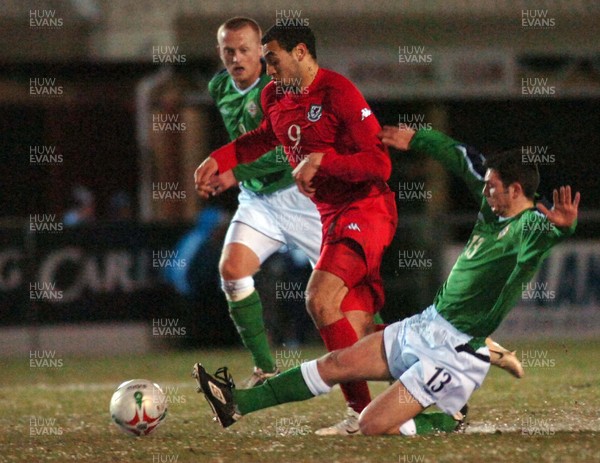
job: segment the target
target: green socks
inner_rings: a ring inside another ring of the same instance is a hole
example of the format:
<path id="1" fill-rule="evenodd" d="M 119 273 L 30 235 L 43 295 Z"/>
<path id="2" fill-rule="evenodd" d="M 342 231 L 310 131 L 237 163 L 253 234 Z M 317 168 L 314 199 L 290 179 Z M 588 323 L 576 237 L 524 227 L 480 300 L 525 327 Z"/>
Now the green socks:
<path id="1" fill-rule="evenodd" d="M 432 413 L 421 413 L 413 418 L 416 426 L 416 435 L 423 435 L 441 432 L 452 432 L 456 429 L 458 422 L 451 416 L 441 412 L 436 412 Z"/>
<path id="2" fill-rule="evenodd" d="M 233 389 L 233 396 L 239 410 L 242 415 L 258 410 L 289 402 L 300 401 L 306 400 L 314 397 L 303 378 L 300 366 L 297 366 L 265 381 L 262 385 L 247 389 Z"/>
<path id="3" fill-rule="evenodd" d="M 264 324 L 262 304 L 258 292 L 255 290 L 252 294 L 240 301 L 233 302 L 228 300 L 229 311 L 230 316 L 234 323 L 245 347 L 250 351 L 253 359 L 254 365 L 267 373 L 273 372 L 276 368 L 276 363 L 271 353 L 269 343 Z M 383 322 L 378 312 L 374 318 L 374 323 L 383 323 Z"/>
<path id="4" fill-rule="evenodd" d="M 297 366 L 265 381 L 262 385 L 247 389 L 232 389 L 233 398 L 240 413 L 244 415 L 255 411 L 285 403 L 306 400 L 314 397 L 303 377 L 301 367 Z M 413 418 L 417 435 L 424 435 L 441 432 L 449 433 L 455 431 L 458 423 L 453 417 L 441 412 L 421 413 Z"/>
<path id="5" fill-rule="evenodd" d="M 252 294 L 240 301 L 233 302 L 228 301 L 230 315 L 235 325 L 245 347 L 250 350 L 255 366 L 268 373 L 273 372 L 276 367 L 275 362 L 271 354 L 269 344 L 264 325 L 262 305 L 257 291 L 254 291 Z"/>

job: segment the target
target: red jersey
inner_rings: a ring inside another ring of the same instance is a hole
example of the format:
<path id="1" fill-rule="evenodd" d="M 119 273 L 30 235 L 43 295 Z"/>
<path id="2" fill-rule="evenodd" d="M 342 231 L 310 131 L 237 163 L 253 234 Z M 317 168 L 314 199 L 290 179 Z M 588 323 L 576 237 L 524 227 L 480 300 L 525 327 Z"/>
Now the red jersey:
<path id="1" fill-rule="evenodd" d="M 248 163 L 258 158 L 264 153 L 280 145 L 293 168 L 307 155 L 313 152 L 325 152 L 318 172 L 313 181 L 316 188 L 313 198 L 323 218 L 343 209 L 347 205 L 364 198 L 381 195 L 390 191 L 386 182 L 391 172 L 391 162 L 386 148 L 377 137 L 381 127 L 361 93 L 348 79 L 332 71 L 320 68 L 310 86 L 303 93 L 284 92 L 272 82 L 265 87 L 261 95 L 264 117 L 258 128 L 241 136 L 227 145 L 215 151 L 212 156 L 217 162 L 221 172 L 231 169 L 238 163 Z"/>

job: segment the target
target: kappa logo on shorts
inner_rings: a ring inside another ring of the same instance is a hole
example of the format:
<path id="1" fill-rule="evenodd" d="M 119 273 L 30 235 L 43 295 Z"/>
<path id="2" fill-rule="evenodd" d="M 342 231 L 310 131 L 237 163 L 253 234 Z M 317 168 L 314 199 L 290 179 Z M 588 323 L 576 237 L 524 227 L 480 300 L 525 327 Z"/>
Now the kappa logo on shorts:
<path id="1" fill-rule="evenodd" d="M 354 222 L 349 224 L 344 228 L 348 229 L 361 232 L 361 230 L 359 226 L 355 223 Z"/>
<path id="2" fill-rule="evenodd" d="M 363 108 L 361 111 L 361 121 L 362 121 L 371 115 L 372 115 L 372 111 L 368 108 Z"/>
<path id="3" fill-rule="evenodd" d="M 316 122 L 321 119 L 322 113 L 322 105 L 315 104 L 311 104 L 311 105 L 307 114 L 307 119 L 311 122 Z"/>

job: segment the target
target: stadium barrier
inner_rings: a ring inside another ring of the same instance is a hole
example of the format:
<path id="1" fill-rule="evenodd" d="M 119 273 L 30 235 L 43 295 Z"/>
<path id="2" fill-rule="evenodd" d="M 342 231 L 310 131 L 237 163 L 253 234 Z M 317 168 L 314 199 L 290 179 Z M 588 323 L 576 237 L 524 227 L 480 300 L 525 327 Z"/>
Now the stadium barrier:
<path id="1" fill-rule="evenodd" d="M 132 222 L 97 223 L 68 228 L 54 217 L 31 218 L 27 227 L 3 227 L 0 237 L 0 356 L 9 356 L 47 349 L 58 351 L 64 354 L 116 353 L 120 351 L 143 352 L 149 349 L 184 345 L 193 341 L 202 325 L 208 329 L 202 338 L 206 343 L 223 344 L 236 338 L 222 324 L 227 321 L 227 311 L 218 287 L 216 271 L 219 247 L 211 246 L 210 238 L 193 256 L 183 257 L 176 244 L 193 228 L 192 224 L 143 224 Z M 204 270 L 215 275 L 214 281 L 206 283 L 205 288 L 190 296 L 181 295 L 166 281 L 165 274 L 171 270 L 189 271 L 193 265 L 192 273 L 202 278 Z"/>
<path id="2" fill-rule="evenodd" d="M 33 231 L 30 227 L 3 227 L 0 239 L 0 357 L 57 346 L 65 353 L 106 353 L 123 350 L 143 352 L 150 348 L 232 344 L 239 341 L 227 314 L 227 309 L 218 282 L 217 264 L 221 245 L 218 233 L 192 260 L 178 247 L 178 241 L 191 229 L 191 224 L 100 223 L 76 227 L 46 226 Z M 596 241 L 568 241 L 555 249 L 534 280 L 523 288 L 520 301 L 499 330 L 499 338 L 598 336 L 600 328 L 600 244 Z M 428 303 L 462 249 L 462 245 L 439 245 L 432 249 L 425 243 L 403 242 L 400 238 L 388 252 L 382 267 L 388 302 L 383 314 L 386 321 L 393 321 L 420 310 Z M 305 282 L 293 282 L 287 277 L 273 277 L 268 266 L 258 275 L 267 281 L 266 289 L 259 288 L 265 299 L 267 318 L 274 302 L 278 302 L 289 312 L 304 312 L 301 298 L 277 301 L 277 286 L 304 288 Z M 190 295 L 182 295 L 164 280 L 166 272 L 194 267 L 198 288 Z M 419 299 L 412 298 L 406 286 L 418 288 Z M 313 333 L 305 323 L 300 329 L 310 337 Z M 287 319 L 288 327 L 272 331 L 289 331 L 289 325 L 298 321 Z M 275 259 L 273 267 L 280 269 L 282 264 Z M 399 235 L 410 236 L 402 230 Z M 275 325 L 283 320 L 275 318 Z"/>

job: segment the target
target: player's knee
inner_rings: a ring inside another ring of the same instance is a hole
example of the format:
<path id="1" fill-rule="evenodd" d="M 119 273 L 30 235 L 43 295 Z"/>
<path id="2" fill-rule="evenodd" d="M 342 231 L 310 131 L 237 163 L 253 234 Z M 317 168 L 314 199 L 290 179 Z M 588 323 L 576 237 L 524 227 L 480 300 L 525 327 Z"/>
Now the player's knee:
<path id="1" fill-rule="evenodd" d="M 377 421 L 368 410 L 367 408 L 359 415 L 359 426 L 360 432 L 364 435 L 382 435 L 385 431 L 378 425 Z"/>
<path id="2" fill-rule="evenodd" d="M 243 278 L 253 274 L 241 266 L 239 260 L 224 258 L 219 263 L 219 271 L 220 275 L 223 280 L 235 280 Z"/>
<path id="3" fill-rule="evenodd" d="M 305 301 L 306 307 L 309 313 L 314 316 L 314 315 L 317 311 L 318 307 L 321 303 L 317 296 L 317 292 L 308 291 L 307 289 L 306 293 L 306 297 Z"/>
<path id="4" fill-rule="evenodd" d="M 254 280 L 252 276 L 248 276 L 238 279 L 229 279 L 221 278 L 221 287 L 229 301 L 236 302 L 242 300 L 251 295 L 254 291 Z"/>
<path id="5" fill-rule="evenodd" d="M 318 289 L 314 289 L 306 292 L 306 307 L 310 315 L 317 321 L 327 319 L 327 315 L 332 313 L 335 308 L 330 294 Z"/>

